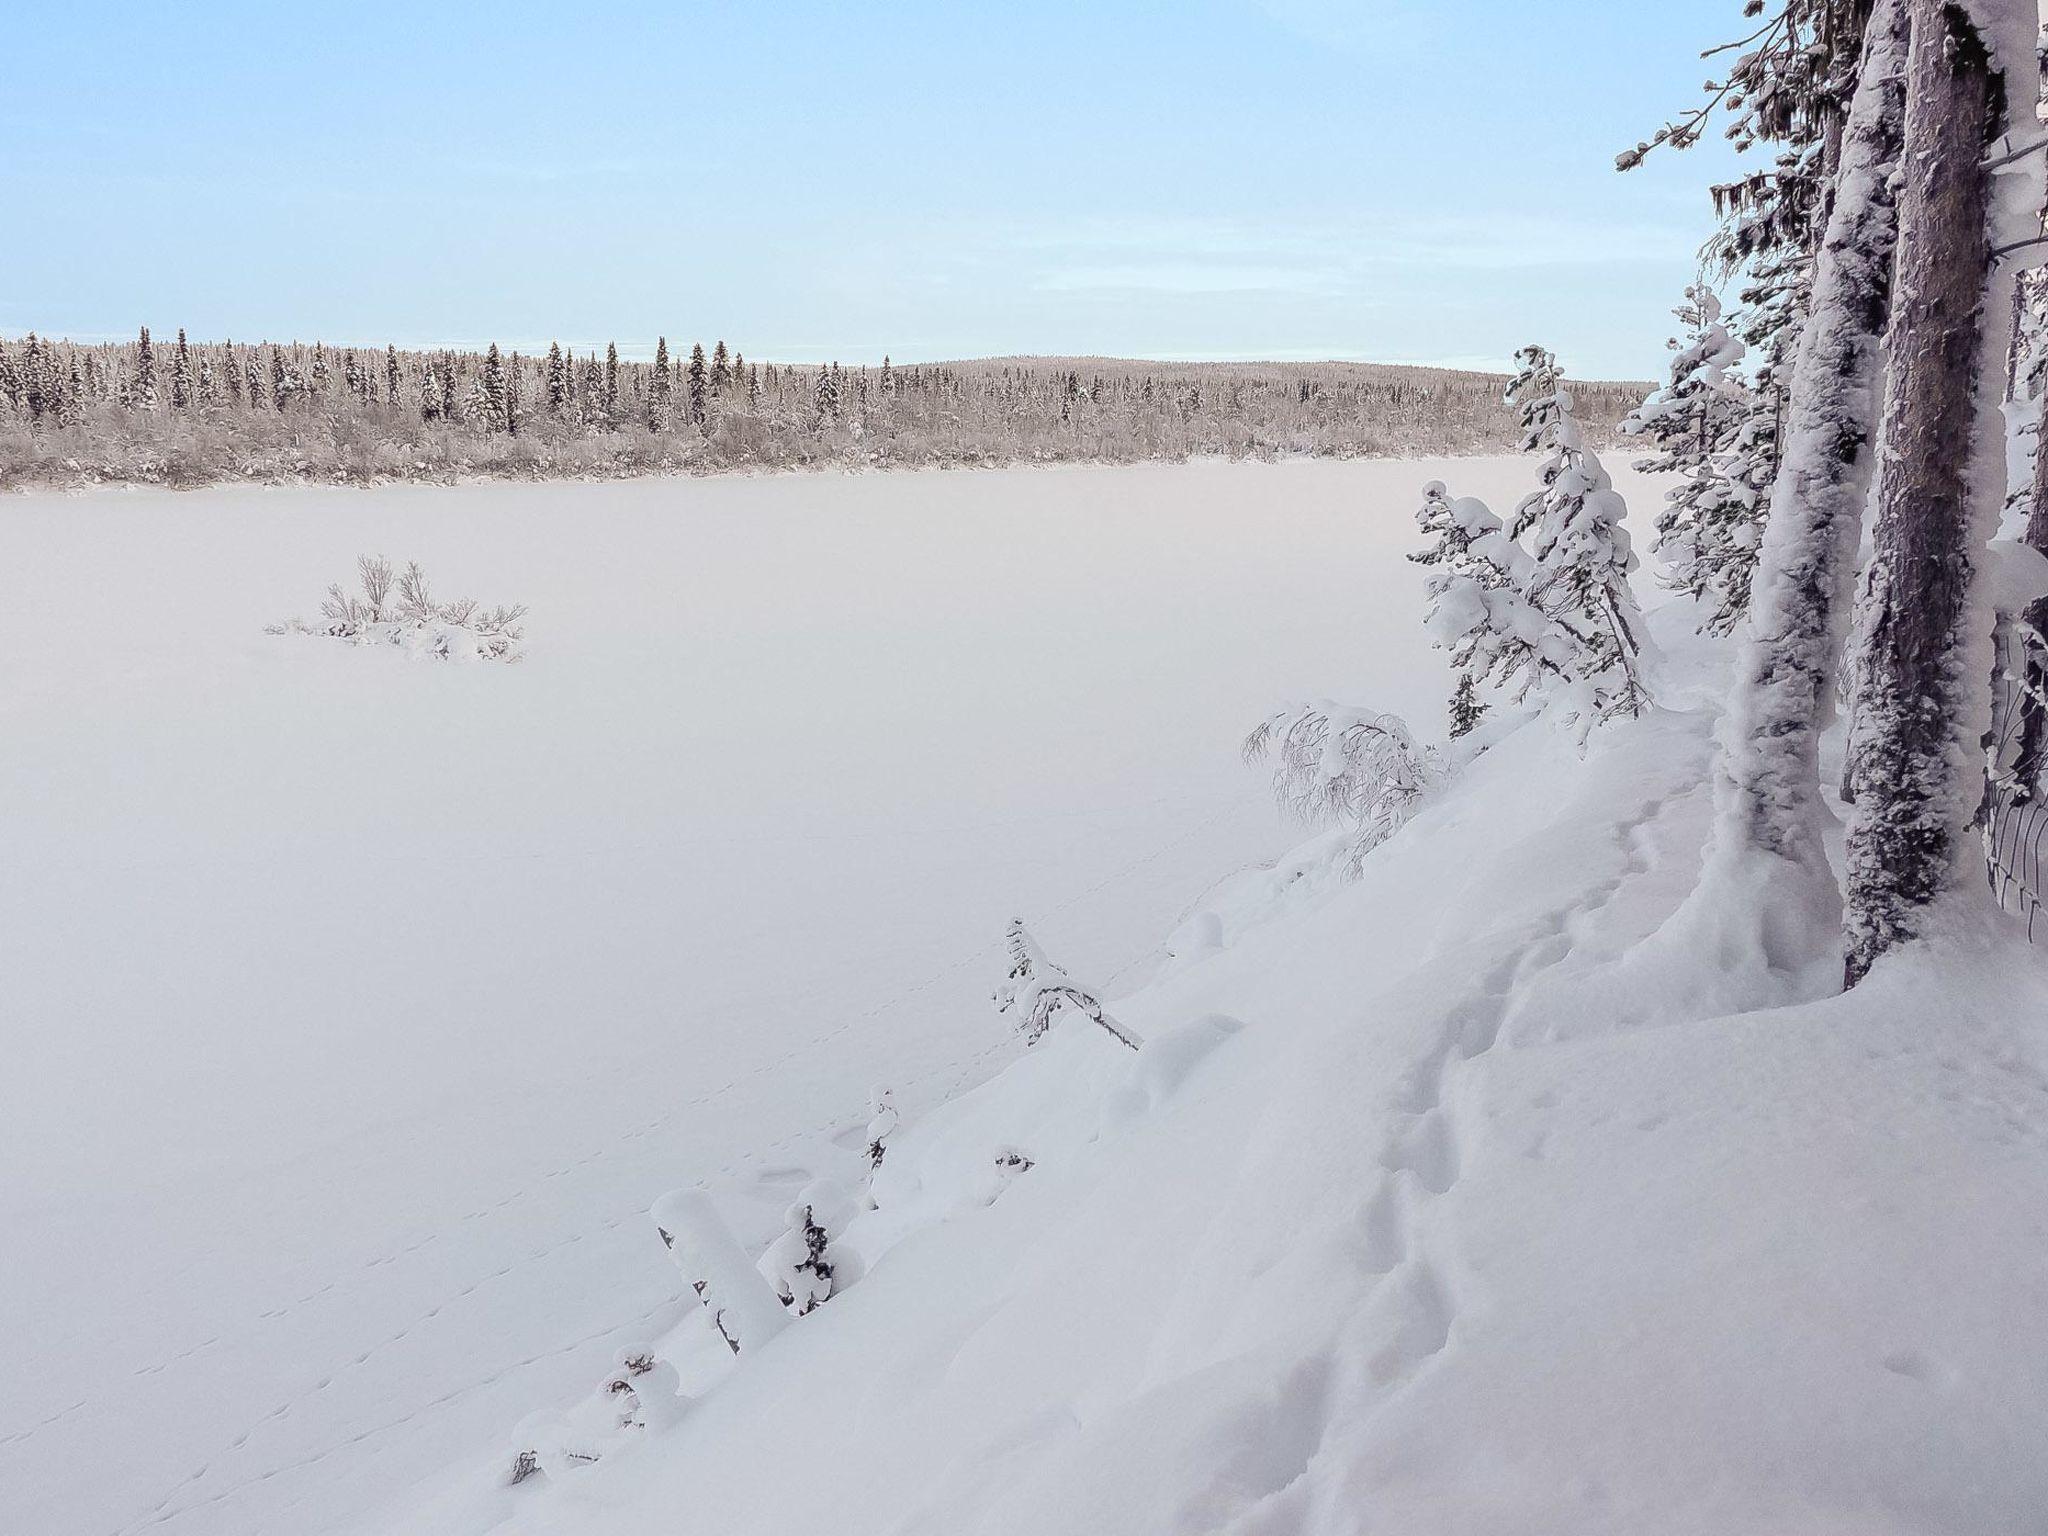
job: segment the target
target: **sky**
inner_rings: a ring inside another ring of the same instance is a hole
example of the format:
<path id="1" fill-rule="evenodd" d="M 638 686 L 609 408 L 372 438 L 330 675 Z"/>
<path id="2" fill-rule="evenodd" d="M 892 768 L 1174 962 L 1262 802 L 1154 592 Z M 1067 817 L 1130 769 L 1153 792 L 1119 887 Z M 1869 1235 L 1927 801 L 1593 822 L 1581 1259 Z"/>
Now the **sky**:
<path id="1" fill-rule="evenodd" d="M 1612 156 L 1700 98 L 1701 49 L 1742 32 L 1739 0 L 986 0 L 684 0 L 573 4 L 187 0 L 182 5 L 0 2 L 13 12 L 0 122 L 0 330 L 97 339 L 184 327 L 196 339 L 600 347 L 725 338 L 754 359 L 869 362 L 1031 353 L 1190 358 L 1346 359 L 1498 367 L 1530 340 L 1548 344 L 1580 376 L 1645 378 L 1660 371 L 1670 319 L 1711 221 L 1704 187 L 1736 162 L 1718 138 L 1618 176 Z"/>

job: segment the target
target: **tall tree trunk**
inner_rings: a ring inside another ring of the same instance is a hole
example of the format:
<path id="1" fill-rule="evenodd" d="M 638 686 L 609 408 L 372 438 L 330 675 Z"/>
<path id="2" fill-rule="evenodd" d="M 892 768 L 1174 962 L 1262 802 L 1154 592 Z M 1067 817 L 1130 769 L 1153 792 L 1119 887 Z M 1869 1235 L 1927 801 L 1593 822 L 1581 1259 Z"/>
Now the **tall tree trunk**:
<path id="1" fill-rule="evenodd" d="M 1896 212 L 1890 181 L 1903 138 L 1907 0 L 1877 0 L 1864 31 L 1857 81 L 1845 124 L 1826 232 L 1816 259 L 1811 305 L 1794 366 L 1783 449 L 1753 588 L 1748 631 L 1738 654 L 1736 684 L 1723 732 L 1716 838 L 1694 914 L 1739 913 L 1753 931 L 1742 945 L 1758 950 L 1774 973 L 1810 972 L 1819 953 L 1830 970 L 1841 901 L 1822 844 L 1830 819 L 1820 788 L 1818 741 L 1831 716 L 1833 682 L 1847 617 L 1854 556 L 1871 475 L 1879 384 L 1880 339 L 1889 307 Z"/>
<path id="2" fill-rule="evenodd" d="M 1982 616 L 1970 600 L 1978 553 L 1993 528 L 2004 485 L 2002 437 L 1985 417 L 1996 414 L 1995 391 L 1979 385 L 1996 374 L 2005 306 L 1987 304 L 1989 175 L 1981 166 L 2001 87 L 1984 38 L 1961 7 L 1945 0 L 1908 0 L 1912 24 L 1894 308 L 1886 345 L 1887 405 L 1873 557 L 1865 580 L 1850 770 L 1856 794 L 1848 837 L 1846 982 L 1853 985 L 1887 949 L 1917 934 L 1925 907 L 1946 887 L 1981 794 L 1981 741 L 1988 712 L 1988 639 L 1970 633 Z"/>
<path id="3" fill-rule="evenodd" d="M 2038 698 L 2048 690 L 2048 671 L 2043 668 L 2038 647 L 2025 643 L 2020 648 L 2025 658 L 2025 672 L 2016 706 L 2020 714 L 2019 741 L 2012 773 L 2027 797 L 2032 795 L 2048 752 L 2048 722 Z M 2048 387 L 2043 388 L 2041 417 L 2035 442 L 2030 510 L 2024 536 L 2027 545 L 2048 556 Z M 2035 633 L 2048 638 L 2048 593 L 2032 601 L 2019 617 Z M 2013 283 L 2016 305 L 2021 292 L 2019 282 Z"/>

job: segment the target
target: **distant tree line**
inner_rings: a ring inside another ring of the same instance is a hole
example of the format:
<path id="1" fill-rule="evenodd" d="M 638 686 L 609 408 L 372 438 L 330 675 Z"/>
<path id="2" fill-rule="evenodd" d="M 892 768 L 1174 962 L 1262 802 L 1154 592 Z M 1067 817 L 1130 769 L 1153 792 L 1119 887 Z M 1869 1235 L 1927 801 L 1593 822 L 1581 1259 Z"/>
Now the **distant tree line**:
<path id="1" fill-rule="evenodd" d="M 678 361 L 663 337 L 651 362 L 551 346 L 542 354 L 330 347 L 323 344 L 161 342 L 145 327 L 131 344 L 80 344 L 35 336 L 0 342 L 0 485 L 108 480 L 191 485 L 229 479 L 355 481 L 501 476 L 606 476 L 760 468 L 1178 460 L 1193 457 L 1351 456 L 1478 451 L 1513 447 L 1516 425 L 1501 403 L 1502 376 L 1350 363 L 1159 364 L 1117 360 L 1030 358 L 880 367 L 754 363 L 721 340 Z M 1588 429 L 1608 434 L 1642 394 L 1639 384 L 1577 386 Z"/>

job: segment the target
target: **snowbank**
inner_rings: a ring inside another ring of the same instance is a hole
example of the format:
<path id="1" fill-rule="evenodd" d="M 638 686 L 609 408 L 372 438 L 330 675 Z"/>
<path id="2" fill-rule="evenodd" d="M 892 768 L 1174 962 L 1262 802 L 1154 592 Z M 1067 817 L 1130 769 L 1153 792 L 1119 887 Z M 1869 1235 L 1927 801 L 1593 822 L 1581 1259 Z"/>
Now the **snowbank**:
<path id="1" fill-rule="evenodd" d="M 1943 914 L 1943 937 L 1888 958 L 1853 995 L 1774 1011 L 1715 1017 L 1714 959 L 1644 946 L 1695 883 L 1710 820 L 1711 707 L 1615 725 L 1584 762 L 1558 733 L 1524 729 L 1496 746 L 1368 860 L 1356 882 L 1313 878 L 1336 854 L 1331 839 L 1304 851 L 1294 882 L 1245 877 L 1189 920 L 1204 938 L 1116 1008 L 1146 1043 L 1135 1055 L 1077 1016 L 987 1084 L 895 1132 L 866 1213 L 840 1235 L 867 1273 L 720 1379 L 637 1455 L 505 1489 L 498 1465 L 467 1473 L 395 1530 L 573 1536 L 668 1530 L 996 1533 L 1447 1532 L 1532 1536 L 2023 1531 L 2048 1507 L 2048 1347 L 2026 1323 L 2048 1307 L 2048 1077 L 2037 1022 L 2048 1015 L 2048 968 L 1973 896 Z M 690 1376 L 708 1326 L 693 1314 L 659 1348 Z M 1701 670 L 1719 656 L 1666 616 L 1665 640 Z"/>

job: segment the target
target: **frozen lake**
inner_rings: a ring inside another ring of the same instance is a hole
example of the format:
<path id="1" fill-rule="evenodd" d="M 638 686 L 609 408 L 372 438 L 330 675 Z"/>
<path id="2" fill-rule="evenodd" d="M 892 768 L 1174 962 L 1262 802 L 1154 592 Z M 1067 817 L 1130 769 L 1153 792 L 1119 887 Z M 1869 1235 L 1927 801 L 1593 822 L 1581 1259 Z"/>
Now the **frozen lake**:
<path id="1" fill-rule="evenodd" d="M 1217 878 L 1295 841 L 1235 748 L 1254 719 L 1288 697 L 1335 695 L 1441 730 L 1447 670 L 1424 639 L 1412 512 L 1426 478 L 1506 503 L 1534 479 L 1530 460 L 1351 462 L 342 490 L 258 489 L 0 499 L 0 1217 L 10 1238 L 0 1301 L 0 1508 L 21 1532 L 317 1535 L 359 1526 L 449 1461 L 497 1453 L 516 1419 L 584 1392 L 620 1342 L 675 1319 L 683 1305 L 643 1212 L 665 1188 L 771 1166 L 865 1120 L 869 1086 L 888 1081 L 911 1115 L 1014 1050 L 989 1006 L 1005 920 L 1021 914 L 1069 969 L 1127 988 L 1143 977 L 1180 913 Z M 532 605 L 519 666 L 444 665 L 261 629 L 303 614 L 363 551 L 420 560 L 442 592 Z M 1623 476 L 1641 539 L 1656 509 L 1638 480 Z"/>

